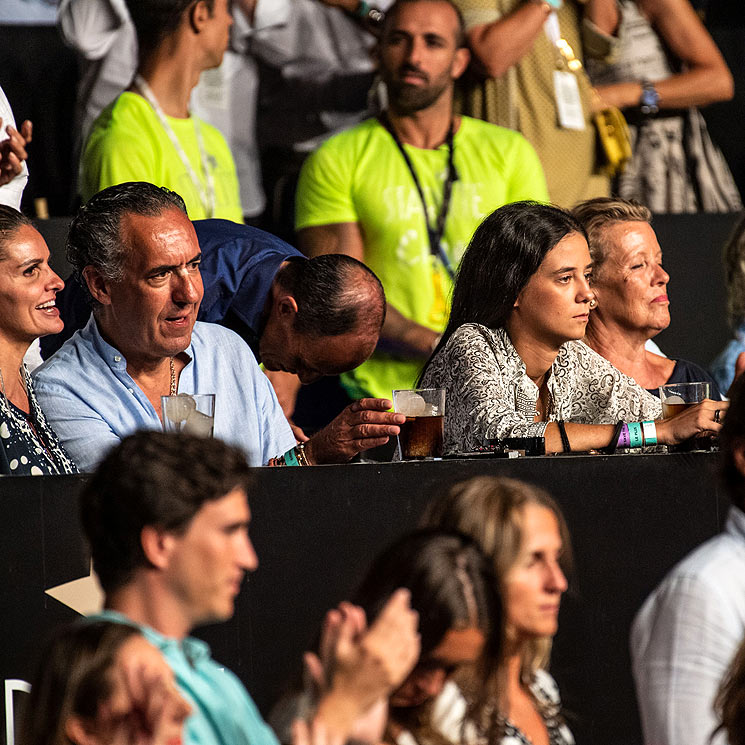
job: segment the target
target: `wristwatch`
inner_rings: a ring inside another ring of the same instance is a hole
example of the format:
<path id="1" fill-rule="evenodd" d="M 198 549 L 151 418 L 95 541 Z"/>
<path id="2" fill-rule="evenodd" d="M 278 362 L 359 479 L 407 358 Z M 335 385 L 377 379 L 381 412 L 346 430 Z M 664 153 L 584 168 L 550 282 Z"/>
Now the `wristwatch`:
<path id="1" fill-rule="evenodd" d="M 653 83 L 647 80 L 641 80 L 642 92 L 639 104 L 641 112 L 646 115 L 653 115 L 659 113 L 659 104 L 660 96 Z"/>

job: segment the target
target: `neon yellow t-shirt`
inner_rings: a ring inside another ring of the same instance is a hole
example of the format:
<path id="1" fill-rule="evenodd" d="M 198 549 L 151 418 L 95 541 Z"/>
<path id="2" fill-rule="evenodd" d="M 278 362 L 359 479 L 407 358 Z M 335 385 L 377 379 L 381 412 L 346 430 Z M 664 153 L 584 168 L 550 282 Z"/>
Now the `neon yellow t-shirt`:
<path id="1" fill-rule="evenodd" d="M 84 149 L 81 164 L 80 192 L 84 201 L 108 186 L 129 181 L 145 181 L 174 190 L 184 199 L 190 220 L 209 218 L 199 190 L 193 182 L 177 151 L 149 103 L 140 95 L 130 92 L 124 92 L 101 113 L 94 123 Z M 215 190 L 215 211 L 213 217 L 243 222 L 236 169 L 231 152 L 222 134 L 215 128 L 201 120 L 197 119 L 213 177 Z M 167 118 L 195 172 L 204 184 L 204 177 L 193 118 Z"/>
<path id="2" fill-rule="evenodd" d="M 421 201 L 410 173 L 389 132 L 376 119 L 370 119 L 328 140 L 305 162 L 299 180 L 296 209 L 296 228 L 348 222 L 359 222 L 365 247 L 365 262 L 381 279 L 389 302 L 406 317 L 440 333 L 447 323 L 452 282 L 441 261 L 431 254 Z M 533 148 L 519 133 L 464 116 L 454 138 L 454 162 L 458 175 L 453 190 L 442 242 L 453 267 L 457 266 L 476 227 L 490 212 L 507 203 L 528 199 L 549 201 L 543 170 Z M 370 396 L 390 398 L 392 389 L 412 387 L 425 362 L 376 352 L 372 358 L 341 379 L 352 397 Z M 429 222 L 433 226 L 440 208 L 447 171 L 448 151 L 446 144 L 432 151 L 404 145 L 422 186 L 430 213 Z"/>

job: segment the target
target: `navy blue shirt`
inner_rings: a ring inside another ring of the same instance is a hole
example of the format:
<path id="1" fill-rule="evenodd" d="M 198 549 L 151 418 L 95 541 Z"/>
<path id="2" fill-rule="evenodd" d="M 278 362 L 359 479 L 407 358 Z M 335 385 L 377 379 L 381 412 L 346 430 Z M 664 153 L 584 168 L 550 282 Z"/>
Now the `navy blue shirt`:
<path id="1" fill-rule="evenodd" d="M 710 386 L 709 397 L 712 400 L 721 400 L 722 396 L 719 388 L 715 380 L 708 372 L 698 365 L 687 360 L 676 359 L 674 369 L 666 384 L 670 384 L 696 382 L 708 382 Z M 647 389 L 651 393 L 659 398 L 659 388 Z"/>
<path id="2" fill-rule="evenodd" d="M 284 260 L 304 257 L 299 251 L 277 237 L 263 230 L 221 219 L 208 219 L 193 222 L 202 253 L 201 272 L 204 288 L 204 297 L 199 309 L 198 320 L 223 324 L 239 332 L 249 344 L 257 357 L 263 310 L 275 276 Z M 65 328 L 58 334 L 44 337 L 40 340 L 42 357 L 47 359 L 77 330 L 85 326 L 91 314 L 84 291 L 72 275 L 67 281 L 66 286 L 57 296 L 57 303 Z"/>

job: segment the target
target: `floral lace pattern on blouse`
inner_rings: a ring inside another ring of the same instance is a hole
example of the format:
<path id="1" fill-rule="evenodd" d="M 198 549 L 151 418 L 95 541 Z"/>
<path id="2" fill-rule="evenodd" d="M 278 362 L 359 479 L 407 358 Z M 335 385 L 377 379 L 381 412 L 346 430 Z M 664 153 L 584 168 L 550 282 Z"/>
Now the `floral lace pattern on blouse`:
<path id="1" fill-rule="evenodd" d="M 468 452 L 482 446 L 486 439 L 503 439 L 509 437 L 543 437 L 548 422 L 534 422 L 539 389 L 527 375 L 525 366 L 503 328 L 493 330 L 479 324 L 465 324 L 456 330 L 428 367 L 421 386 L 446 388 L 445 447 L 446 452 Z M 562 345 L 550 371 L 547 383 L 550 401 L 547 421 L 561 420 L 589 424 L 610 424 L 660 418 L 662 406 L 658 400 L 581 341 L 569 341 Z"/>

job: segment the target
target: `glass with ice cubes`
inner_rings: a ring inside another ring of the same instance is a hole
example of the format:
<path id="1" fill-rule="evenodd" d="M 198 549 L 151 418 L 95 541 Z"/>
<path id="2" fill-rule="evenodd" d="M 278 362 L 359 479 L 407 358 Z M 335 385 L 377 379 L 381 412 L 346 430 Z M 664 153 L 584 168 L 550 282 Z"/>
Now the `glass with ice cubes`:
<path id="1" fill-rule="evenodd" d="M 165 432 L 177 432 L 189 434 L 201 437 L 212 437 L 214 428 L 215 394 L 193 394 L 179 393 L 177 396 L 161 396 L 163 428 Z"/>
<path id="2" fill-rule="evenodd" d="M 445 390 L 441 388 L 428 389 L 393 390 L 394 411 L 406 415 L 406 421 L 401 425 L 398 440 L 399 454 L 402 459 L 442 458 L 443 446 L 445 403 Z"/>

